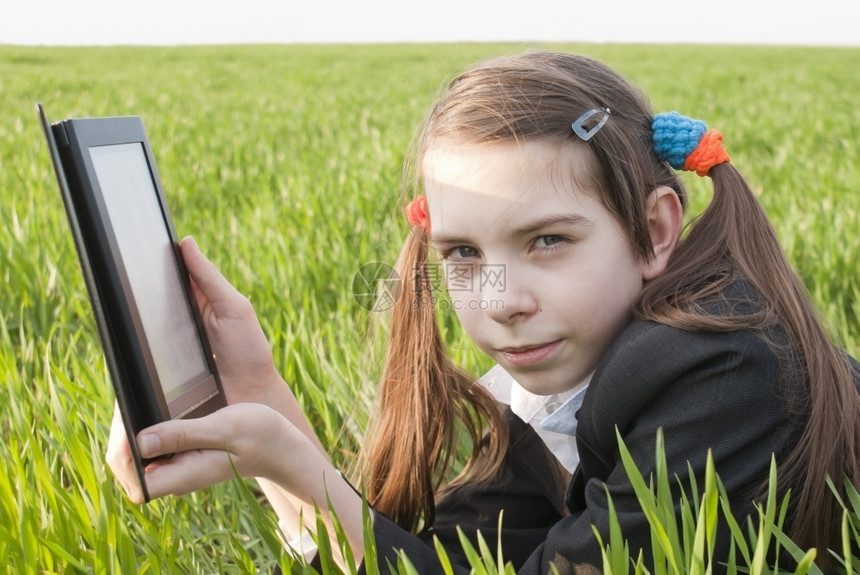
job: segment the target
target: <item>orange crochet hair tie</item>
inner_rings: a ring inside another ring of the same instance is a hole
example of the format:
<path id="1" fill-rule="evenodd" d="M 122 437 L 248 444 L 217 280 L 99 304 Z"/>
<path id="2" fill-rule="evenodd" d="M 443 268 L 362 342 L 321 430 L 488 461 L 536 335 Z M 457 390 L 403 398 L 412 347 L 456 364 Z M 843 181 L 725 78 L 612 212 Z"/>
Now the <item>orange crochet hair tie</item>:
<path id="1" fill-rule="evenodd" d="M 730 161 L 729 157 L 722 145 L 722 134 L 716 130 L 708 130 L 704 122 L 683 116 L 676 112 L 655 115 L 652 125 L 654 150 L 659 160 L 667 162 L 672 168 L 695 171 L 700 176 L 706 176 L 713 166 Z"/>
<path id="2" fill-rule="evenodd" d="M 695 171 L 699 176 L 703 176 L 707 175 L 712 167 L 730 161 L 729 157 L 722 145 L 723 136 L 721 132 L 715 129 L 711 129 L 703 135 L 697 146 L 689 155 L 686 159 L 684 165 L 684 170 Z"/>
<path id="3" fill-rule="evenodd" d="M 405 211 L 408 223 L 412 226 L 418 226 L 425 230 L 428 234 L 430 230 L 429 211 L 428 213 L 426 198 L 422 195 L 417 197 L 408 203 L 405 208 Z"/>

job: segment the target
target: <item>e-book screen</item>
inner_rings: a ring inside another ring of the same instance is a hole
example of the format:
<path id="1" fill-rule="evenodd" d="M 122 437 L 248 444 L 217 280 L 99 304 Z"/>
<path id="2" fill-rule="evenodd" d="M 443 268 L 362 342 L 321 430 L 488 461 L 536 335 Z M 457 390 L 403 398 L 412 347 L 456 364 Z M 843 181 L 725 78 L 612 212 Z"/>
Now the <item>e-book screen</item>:
<path id="1" fill-rule="evenodd" d="M 93 147 L 89 150 L 124 267 L 165 399 L 170 406 L 171 418 L 189 407 L 184 400 L 174 406 L 172 402 L 208 378 L 212 389 L 202 396 L 211 395 L 216 389 L 199 338 L 196 325 L 182 286 L 179 268 L 142 145 L 137 143 Z M 199 398 L 201 390 L 196 390 L 194 396 Z"/>

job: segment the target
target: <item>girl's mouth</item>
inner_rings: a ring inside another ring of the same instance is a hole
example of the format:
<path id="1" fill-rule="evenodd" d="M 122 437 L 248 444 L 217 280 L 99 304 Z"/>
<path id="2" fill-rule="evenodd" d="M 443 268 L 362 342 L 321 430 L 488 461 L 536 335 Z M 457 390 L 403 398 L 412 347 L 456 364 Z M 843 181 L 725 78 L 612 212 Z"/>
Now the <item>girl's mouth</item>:
<path id="1" fill-rule="evenodd" d="M 535 365 L 547 359 L 561 344 L 561 339 L 548 343 L 531 346 L 527 346 L 512 348 L 507 348 L 500 350 L 505 359 L 513 365 L 521 367 Z"/>

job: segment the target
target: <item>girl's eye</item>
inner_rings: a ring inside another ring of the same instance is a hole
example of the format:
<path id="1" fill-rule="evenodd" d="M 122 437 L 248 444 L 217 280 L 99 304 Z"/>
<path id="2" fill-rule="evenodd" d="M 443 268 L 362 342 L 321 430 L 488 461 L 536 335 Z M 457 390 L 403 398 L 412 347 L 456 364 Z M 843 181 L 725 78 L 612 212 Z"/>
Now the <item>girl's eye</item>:
<path id="1" fill-rule="evenodd" d="M 478 257 L 478 251 L 474 248 L 466 246 L 459 246 L 447 250 L 442 253 L 442 258 L 446 260 L 450 259 L 454 259 L 458 260 Z"/>
<path id="2" fill-rule="evenodd" d="M 564 237 L 557 235 L 547 235 L 538 237 L 534 243 L 534 247 L 538 249 L 544 249 L 551 248 L 559 246 L 564 243 L 566 243 L 566 239 Z"/>

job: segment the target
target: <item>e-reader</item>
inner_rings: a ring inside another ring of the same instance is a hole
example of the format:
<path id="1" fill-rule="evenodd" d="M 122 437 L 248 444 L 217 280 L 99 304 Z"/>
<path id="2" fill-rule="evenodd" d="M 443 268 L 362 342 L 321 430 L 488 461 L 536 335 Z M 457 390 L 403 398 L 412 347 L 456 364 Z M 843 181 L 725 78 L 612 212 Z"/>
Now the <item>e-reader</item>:
<path id="1" fill-rule="evenodd" d="M 167 419 L 199 417 L 226 405 L 216 365 L 193 294 L 143 120 L 138 116 L 77 118 L 50 123 L 41 104 L 37 105 L 91 303 L 112 382 L 146 500 L 150 500 L 142 473 L 150 461 L 140 459 L 135 440 L 138 431 Z"/>

